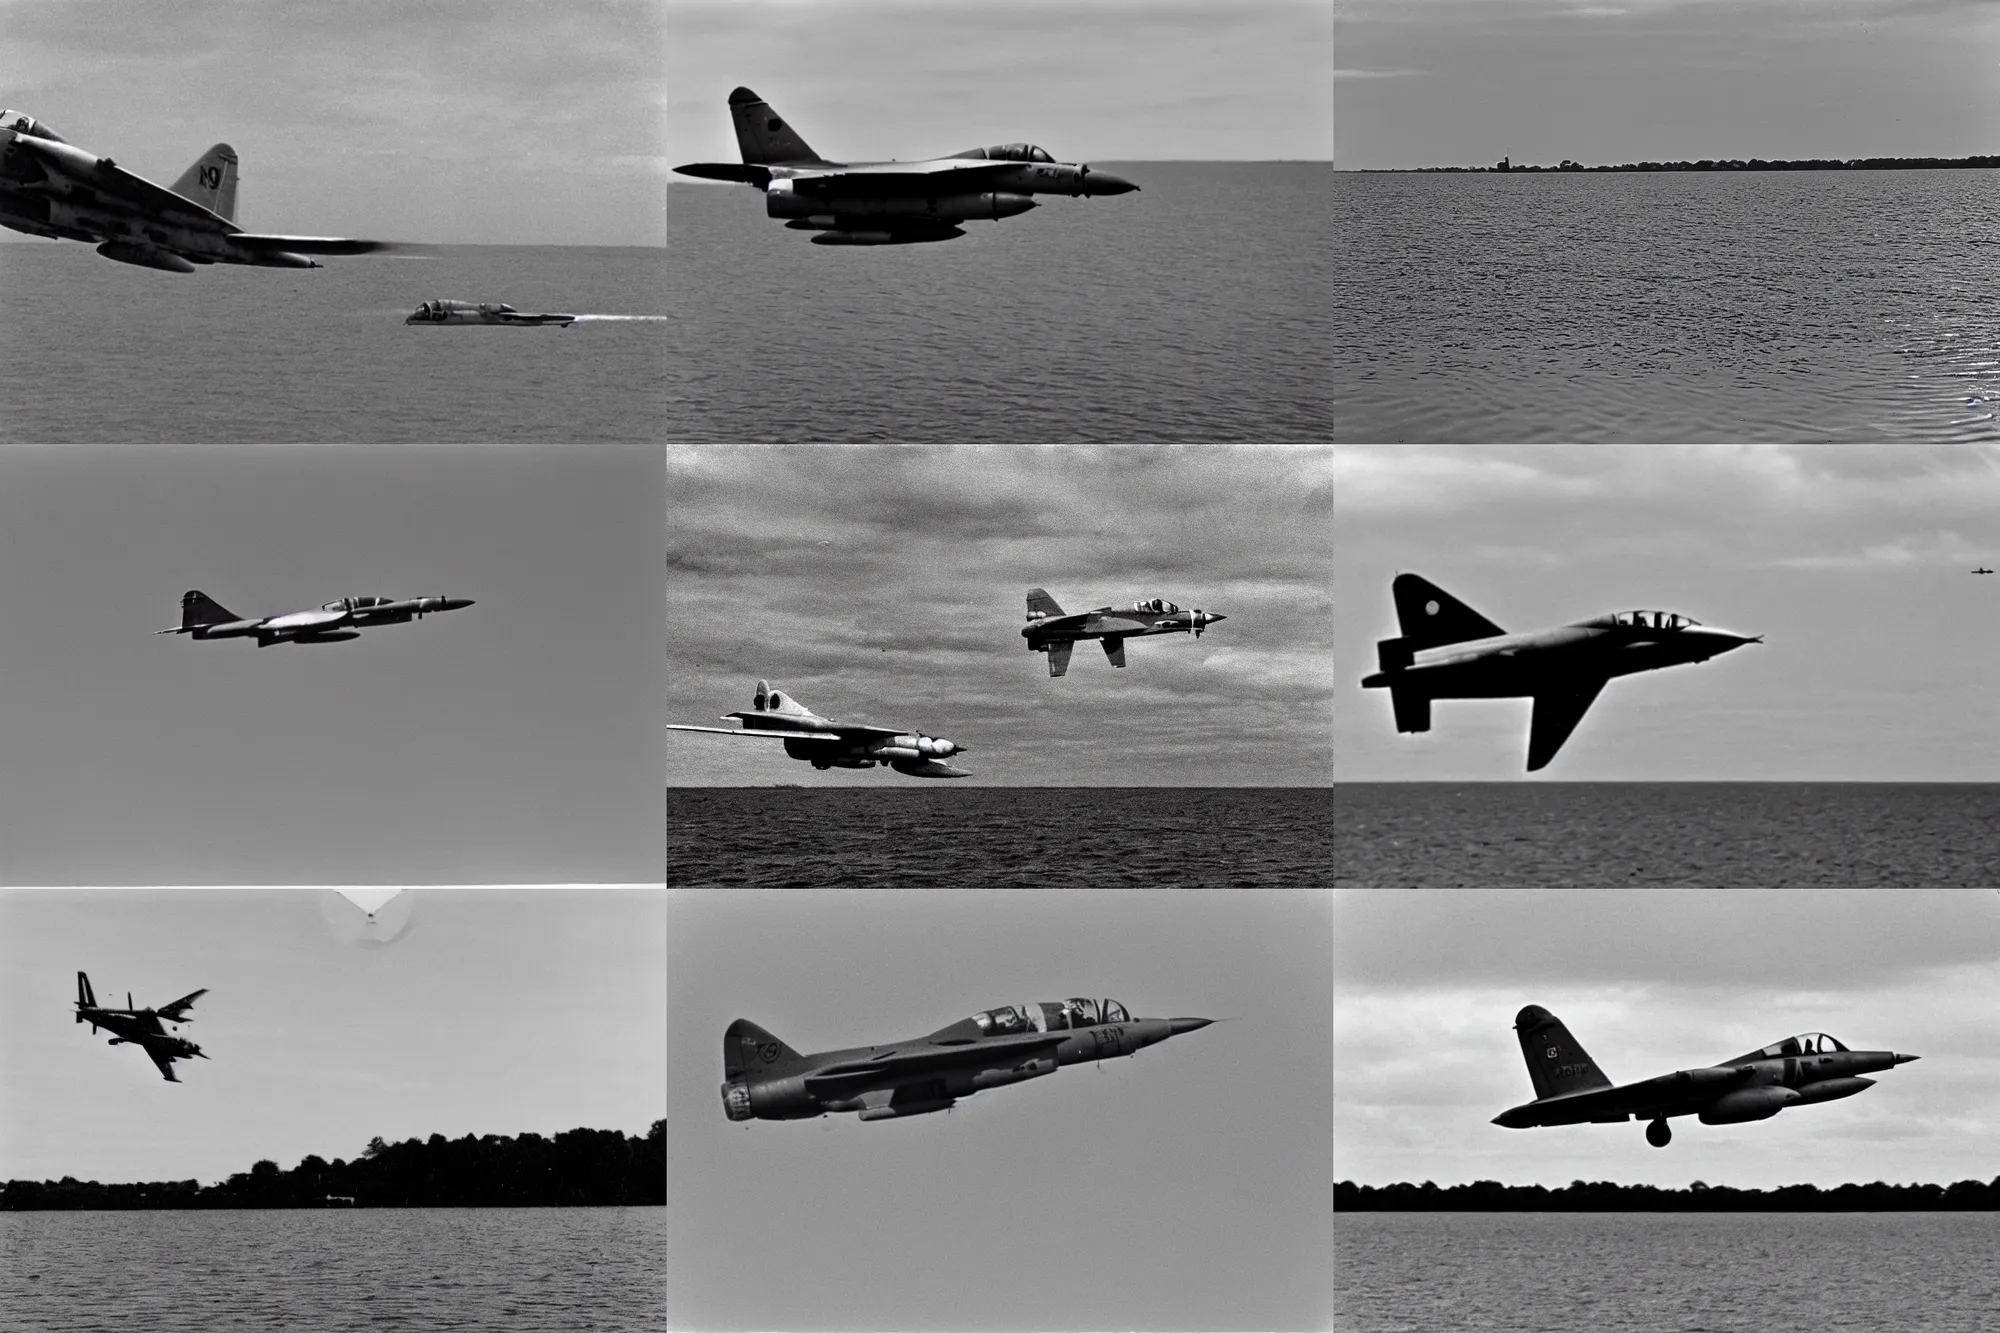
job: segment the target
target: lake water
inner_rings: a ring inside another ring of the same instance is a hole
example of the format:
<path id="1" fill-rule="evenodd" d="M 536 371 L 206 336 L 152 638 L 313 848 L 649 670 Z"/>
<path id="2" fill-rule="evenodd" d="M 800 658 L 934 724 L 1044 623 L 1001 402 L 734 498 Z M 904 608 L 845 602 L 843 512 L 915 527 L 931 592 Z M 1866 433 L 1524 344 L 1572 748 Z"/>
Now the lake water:
<path id="1" fill-rule="evenodd" d="M 1335 1215 L 1335 1329 L 1341 1333 L 1614 1333 L 1622 1329 L 1650 1333 L 1837 1333 L 1989 1333 L 2000 1324 L 2000 1216 L 1988 1213 L 1680 1214 L 1354 1213 Z"/>
<path id="2" fill-rule="evenodd" d="M 673 183 L 667 189 L 673 323 L 666 369 L 676 437 L 694 441 L 1161 442 L 1325 440 L 1333 428 L 1326 371 L 1337 328 L 1327 298 L 1337 263 L 1326 229 L 1334 172 L 1324 163 L 1097 163 L 1140 184 L 1140 193 L 1104 198 L 1047 197 L 1025 216 L 966 224 L 965 236 L 943 243 L 888 247 L 824 247 L 766 217 L 762 196 L 749 188 Z"/>
<path id="3" fill-rule="evenodd" d="M 907 791 L 716 788 L 668 791 L 668 885 L 672 886 L 1038 888 L 1173 886 L 1325 888 L 1328 874 L 1325 838 L 1332 802 L 1327 789 L 1034 788 Z"/>
<path id="4" fill-rule="evenodd" d="M 1859 783 L 1508 783 L 1338 783 L 1332 790 L 1334 885 L 1429 887 L 1613 887 L 1653 885 L 1736 887 L 1985 887 L 2000 882 L 2000 784 Z"/>
<path id="5" fill-rule="evenodd" d="M 1959 441 L 2000 439 L 2000 331 L 1991 314 L 2000 279 L 2000 170 L 1559 174 L 1334 174 L 1331 247 L 1336 257 L 1331 387 L 1338 438 L 1359 441 Z"/>
<path id="6" fill-rule="evenodd" d="M 180 276 L 108 261 L 80 242 L 0 242 L 0 441 L 111 443 L 327 441 L 340 442 L 649 441 L 665 439 L 666 250 L 633 248 L 463 246 L 423 253 L 326 259 L 320 271 L 217 266 Z M 507 302 L 522 310 L 648 316 L 539 328 L 405 326 L 402 320 L 426 299 Z"/>
<path id="7" fill-rule="evenodd" d="M 223 1329 L 494 1329 L 653 1331 L 665 1329 L 665 1208 L 210 1210 L 0 1213 L 0 1329 L 96 1333 L 202 1333 Z"/>

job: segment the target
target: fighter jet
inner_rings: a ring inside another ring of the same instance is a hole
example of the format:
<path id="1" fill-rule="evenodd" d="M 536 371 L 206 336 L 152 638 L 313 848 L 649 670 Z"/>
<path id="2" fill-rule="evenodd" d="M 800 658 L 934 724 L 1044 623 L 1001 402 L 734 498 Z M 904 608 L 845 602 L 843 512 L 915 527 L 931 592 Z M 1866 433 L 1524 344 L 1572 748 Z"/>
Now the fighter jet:
<path id="1" fill-rule="evenodd" d="M 328 602 L 318 609 L 288 613 L 263 619 L 241 618 L 199 590 L 188 590 L 182 598 L 183 618 L 180 626 L 154 632 L 158 634 L 188 634 L 198 640 L 253 636 L 260 647 L 286 643 L 303 644 L 329 643 L 357 639 L 364 628 L 410 621 L 431 614 L 473 606 L 473 599 L 430 596 L 405 599 L 382 597 L 347 597 Z"/>
<path id="2" fill-rule="evenodd" d="M 1047 653 L 1050 677 L 1064 676 L 1076 641 L 1098 638 L 1113 667 L 1125 668 L 1124 641 L 1130 637 L 1189 631 L 1198 638 L 1207 626 L 1228 617 L 1199 610 L 1182 611 L 1173 603 L 1157 598 L 1137 600 L 1125 607 L 1104 607 L 1071 615 L 1066 614 L 1045 589 L 1033 588 L 1027 594 L 1027 624 L 1022 630 L 1030 651 Z"/>
<path id="3" fill-rule="evenodd" d="M 783 739 L 786 754 L 823 770 L 833 767 L 863 769 L 883 764 L 910 776 L 954 779 L 971 774 L 942 762 L 965 748 L 947 740 L 881 727 L 837 723 L 816 714 L 795 699 L 758 680 L 753 695 L 753 709 L 724 715 L 742 722 L 741 729 L 668 723 L 668 729 L 735 736 Z"/>
<path id="4" fill-rule="evenodd" d="M 1075 998 L 1064 1001 L 1021 1004 L 985 1011 L 914 1040 L 801 1055 L 754 1023 L 738 1018 L 726 1029 L 723 1058 L 726 1080 L 720 1092 L 729 1120 L 814 1118 L 837 1112 L 856 1112 L 862 1122 L 948 1110 L 957 1100 L 983 1090 L 1053 1074 L 1059 1066 L 1135 1054 L 1139 1049 L 1210 1024 L 1209 1018 L 1133 1019 L 1118 1001 Z"/>
<path id="5" fill-rule="evenodd" d="M 1511 635 L 1426 579 L 1406 573 L 1396 576 L 1391 587 L 1403 636 L 1378 642 L 1379 671 L 1361 681 L 1363 688 L 1389 688 L 1399 733 L 1428 732 L 1433 699 L 1531 696 L 1534 700 L 1526 771 L 1540 770 L 1553 759 L 1609 678 L 1707 659 L 1763 639 L 1704 625 L 1685 616 L 1659 611 L 1621 611 L 1547 630 Z"/>
<path id="6" fill-rule="evenodd" d="M 191 1057 L 208 1058 L 192 1041 L 168 1034 L 161 1022 L 162 1018 L 175 1025 L 192 1022 L 186 1010 L 207 991 L 205 987 L 157 1009 L 135 1009 L 128 991 L 128 1005 L 123 1010 L 99 1007 L 92 986 L 84 972 L 78 971 L 78 993 L 74 1022 L 90 1022 L 94 1036 L 100 1027 L 117 1034 L 110 1040 L 109 1045 L 134 1044 L 141 1045 L 167 1081 L 180 1083 L 172 1068 L 172 1061 Z"/>
<path id="7" fill-rule="evenodd" d="M 566 313 L 524 313 L 505 303 L 476 303 L 441 299 L 423 302 L 405 321 L 405 325 L 505 325 L 529 327 L 552 324 L 565 329 L 575 323 L 578 315 Z"/>
<path id="8" fill-rule="evenodd" d="M 1989 568 L 1980 567 L 1974 569 L 1971 573 L 1977 575 L 1989 575 L 1995 572 Z"/>
<path id="9" fill-rule="evenodd" d="M 238 156 L 228 144 L 215 144 L 167 190 L 72 144 L 28 114 L 0 110 L 0 224 L 31 235 L 96 243 L 99 254 L 120 262 L 184 274 L 214 263 L 293 268 L 321 268 L 306 255 L 358 255 L 386 248 L 384 242 L 321 237 L 251 234 L 235 225 Z"/>
<path id="10" fill-rule="evenodd" d="M 1695 1113 L 1703 1124 L 1731 1124 L 1770 1118 L 1785 1108 L 1837 1100 L 1867 1090 L 1875 1080 L 1859 1076 L 1917 1060 L 1919 1056 L 1882 1051 L 1852 1051 L 1826 1033 L 1805 1033 L 1711 1066 L 1676 1072 L 1615 1088 L 1555 1015 L 1532 1003 L 1520 1010 L 1514 1025 L 1537 1097 L 1494 1118 L 1494 1124 L 1512 1128 L 1649 1120 L 1645 1138 L 1653 1147 L 1666 1147 L 1673 1135 L 1666 1119 Z"/>
<path id="11" fill-rule="evenodd" d="M 969 149 L 938 158 L 906 162 L 841 163 L 824 160 L 752 90 L 738 86 L 728 98 L 743 163 L 697 163 L 674 168 L 682 175 L 748 184 L 765 192 L 768 217 L 785 220 L 789 229 L 815 232 L 813 243 L 823 245 L 889 245 L 944 241 L 964 235 L 960 222 L 1014 216 L 1037 207 L 1036 194 L 1096 196 L 1133 192 L 1140 187 L 1120 177 L 1082 164 L 1059 163 L 1041 147 L 1021 142 Z"/>

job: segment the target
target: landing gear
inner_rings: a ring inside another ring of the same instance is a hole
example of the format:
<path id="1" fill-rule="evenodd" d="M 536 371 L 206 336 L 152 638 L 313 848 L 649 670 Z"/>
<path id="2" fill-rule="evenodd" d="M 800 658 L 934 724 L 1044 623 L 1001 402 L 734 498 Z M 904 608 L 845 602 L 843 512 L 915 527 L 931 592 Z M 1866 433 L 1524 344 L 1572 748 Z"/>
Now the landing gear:
<path id="1" fill-rule="evenodd" d="M 1671 1142 L 1672 1132 L 1665 1118 L 1652 1120 L 1646 1131 L 1647 1142 L 1657 1148 L 1663 1148 Z"/>

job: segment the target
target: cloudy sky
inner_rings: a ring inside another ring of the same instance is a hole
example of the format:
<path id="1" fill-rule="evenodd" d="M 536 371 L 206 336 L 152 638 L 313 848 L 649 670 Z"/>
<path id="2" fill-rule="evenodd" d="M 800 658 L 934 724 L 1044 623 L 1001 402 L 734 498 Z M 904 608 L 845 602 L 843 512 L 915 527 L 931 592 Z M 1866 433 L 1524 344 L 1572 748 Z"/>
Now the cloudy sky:
<path id="1" fill-rule="evenodd" d="M 2000 895 L 1990 890 L 1878 892 L 1652 891 L 1582 892 L 1338 891 L 1335 896 L 1335 1167 L 1337 1180 L 1566 1185 L 1575 1178 L 1684 1187 L 1694 1180 L 1758 1189 L 1793 1183 L 1937 1182 L 1993 1178 L 2000 1158 L 2000 1054 L 1991 1019 L 2000 1008 Z M 1922 1057 L 1882 1074 L 1858 1097 L 1786 1111 L 1767 1121 L 1716 1127 L 1677 1117 L 1668 1149 L 1649 1147 L 1641 1121 L 1511 1131 L 1488 1123 L 1500 1112 L 1535 1098 L 1512 1022 L 1527 1003 L 1552 1010 L 1615 1085 L 1713 1064 L 1802 1032 L 1827 1031 L 1852 1049 L 1890 1050 Z"/>
<path id="2" fill-rule="evenodd" d="M 0 881 L 16 884 L 658 882 L 664 862 L 659 743 L 661 456 L 657 447 L 148 448 L 0 448 L 0 737 Z M 181 624 L 181 595 L 198 588 L 240 616 L 271 616 L 351 595 L 472 597 L 476 605 L 331 645 L 269 647 L 151 633 Z"/>
<path id="3" fill-rule="evenodd" d="M 1331 462 L 1335 500 L 1334 562 L 1342 609 L 1334 635 L 1335 773 L 1340 780 L 1777 780 L 1994 781 L 2000 774 L 1992 742 L 2000 721 L 1990 664 L 2000 657 L 1999 579 L 1968 574 L 2000 557 L 2000 447 L 1731 446 L 1392 448 L 1336 446 Z M 1530 704 L 1526 699 L 1439 701 L 1428 733 L 1398 735 L 1386 693 L 1358 685 L 1376 666 L 1376 642 L 1397 634 L 1389 583 L 1399 570 L 1422 574 L 1510 632 L 1550 627 L 1622 609 L 1667 610 L 1766 640 L 1710 661 L 1612 680 L 1549 769 L 1523 775 Z"/>
<path id="4" fill-rule="evenodd" d="M 1330 895 L 1327 891 L 1074 891 L 974 892 L 669 890 L 668 1064 L 670 1325 L 698 1329 L 1321 1329 L 1329 1327 Z M 1118 999 L 1134 1016 L 1228 1018 L 1120 1061 L 1067 1067 L 1042 1080 L 974 1095 L 947 1113 L 865 1124 L 846 1114 L 807 1121 L 727 1121 L 720 1102 L 722 1038 L 729 1021 L 747 1017 L 803 1053 L 917 1037 L 989 1007 L 1074 995 Z"/>
<path id="5" fill-rule="evenodd" d="M 835 720 L 910 727 L 966 745 L 967 782 L 1007 785 L 1316 785 L 1328 780 L 1327 714 L 1334 681 L 1329 653 L 1331 516 L 1330 454 L 1322 447 L 1158 449 L 669 449 L 667 721 L 707 725 L 748 704 L 760 676 Z M 1195 641 L 1183 633 L 1129 641 L 1125 670 L 1113 670 L 1095 644 L 1079 645 L 1066 676 L 1055 680 L 1021 637 L 1027 588 L 1043 586 L 1071 613 L 1153 596 L 1228 616 Z M 884 771 L 814 771 L 771 742 L 668 732 L 668 786 L 908 781 Z"/>
<path id="6" fill-rule="evenodd" d="M 404 932 L 383 948 L 354 947 L 354 907 L 330 890 L 160 890 L 0 890 L 0 1179 L 219 1180 L 267 1157 L 289 1170 L 308 1154 L 353 1160 L 377 1134 L 387 1140 L 599 1128 L 641 1135 L 664 1113 L 665 905 L 661 890 L 412 890 Z M 178 1063 L 179 1086 L 167 1083 L 142 1051 L 108 1045 L 72 1019 L 78 970 L 88 973 L 101 1005 L 154 1007 L 206 986 L 184 1031 L 209 1057 Z"/>
<path id="7" fill-rule="evenodd" d="M 669 0 L 665 14 L 666 140 L 669 163 L 740 160 L 725 99 L 734 87 L 745 84 L 770 101 L 817 152 L 835 160 L 912 159 L 998 142 L 1028 140 L 1066 161 L 1327 159 L 1331 155 L 1333 10 L 1327 0 L 1059 0 L 1006 3 L 986 0 Z"/>
<path id="8" fill-rule="evenodd" d="M 1588 163 L 1764 157 L 1960 156 L 1993 153 L 2000 130 L 2000 85 L 1993 77 L 1993 55 L 2000 46 L 2000 8 L 1980 0 L 1339 0 L 1335 52 L 1335 163 L 1345 169 L 1491 164 L 1503 157 L 1551 165 L 1566 157 Z"/>
<path id="9" fill-rule="evenodd" d="M 228 141 L 241 156 L 238 222 L 248 230 L 446 243 L 664 245 L 663 70 L 667 40 L 660 0 L 429 0 L 421 5 L 394 0 L 259 0 L 185 0 L 165 6 L 141 0 L 0 0 L 0 100 L 44 120 L 70 141 L 166 186 L 217 141 Z"/>

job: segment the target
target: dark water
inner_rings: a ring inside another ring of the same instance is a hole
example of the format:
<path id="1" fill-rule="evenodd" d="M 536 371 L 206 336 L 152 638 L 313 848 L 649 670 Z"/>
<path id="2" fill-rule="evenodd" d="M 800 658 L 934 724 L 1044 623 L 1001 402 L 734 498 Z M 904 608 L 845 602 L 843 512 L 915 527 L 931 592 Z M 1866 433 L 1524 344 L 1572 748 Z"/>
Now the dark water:
<path id="1" fill-rule="evenodd" d="M 693 441 L 1286 441 L 1326 439 L 1333 425 L 1326 371 L 1336 325 L 1327 298 L 1338 257 L 1326 241 L 1333 173 L 1327 163 L 1104 163 L 1142 186 L 1140 193 L 1096 199 L 1046 198 L 1028 215 L 966 225 L 966 236 L 945 243 L 890 247 L 821 247 L 765 216 L 763 198 L 750 188 L 672 184 L 668 188 L 673 324 L 667 370 L 675 436 Z"/>
<path id="2" fill-rule="evenodd" d="M 1684 1214 L 1447 1213 L 1366 1213 L 1335 1215 L 1335 1329 L 1342 1333 L 1616 1333 L 1733 1333 L 1745 1329 L 1765 1333 L 1979 1333 L 2000 1327 L 2000 1216 L 1990 1213 Z"/>
<path id="3" fill-rule="evenodd" d="M 1339 886 L 1582 886 L 1672 885 L 1728 887 L 1984 887 L 2000 884 L 2000 784 L 1805 783 L 1340 783 L 1332 789 L 1334 885 Z"/>
<path id="4" fill-rule="evenodd" d="M 622 1333 L 665 1329 L 665 1208 L 522 1209 L 204 1210 L 0 1213 L 0 1329 L 98 1333 L 201 1333 L 222 1329 L 482 1329 L 593 1330 Z"/>
<path id="5" fill-rule="evenodd" d="M 1902 171 L 1504 175 L 1336 174 L 1332 207 L 1336 323 L 1331 380 L 1338 437 L 1358 441 L 1959 441 L 2000 439 L 2000 329 L 1991 316 L 2000 280 L 2000 170 Z"/>
<path id="6" fill-rule="evenodd" d="M 664 439 L 667 399 L 662 383 L 667 324 L 660 319 L 587 321 L 572 328 L 406 327 L 402 319 L 426 298 L 505 302 L 524 310 L 659 316 L 666 314 L 665 250 L 574 247 L 448 247 L 428 255 L 331 258 L 317 271 L 218 266 L 180 276 L 108 261 L 81 243 L 0 243 L 0 441 L 105 443 L 335 441 L 349 442 L 646 441 Z"/>
<path id="7" fill-rule="evenodd" d="M 1035 788 L 876 792 L 853 789 L 704 788 L 668 791 L 668 884 L 672 886 L 847 887 L 1325 887 L 1327 880 L 1326 830 L 1332 801 L 1328 789 L 1242 788 Z"/>

